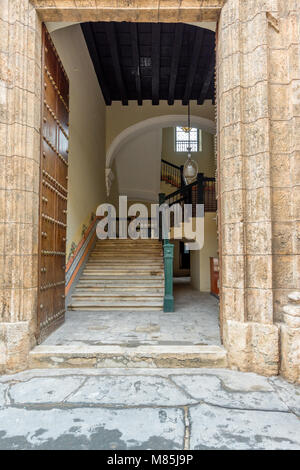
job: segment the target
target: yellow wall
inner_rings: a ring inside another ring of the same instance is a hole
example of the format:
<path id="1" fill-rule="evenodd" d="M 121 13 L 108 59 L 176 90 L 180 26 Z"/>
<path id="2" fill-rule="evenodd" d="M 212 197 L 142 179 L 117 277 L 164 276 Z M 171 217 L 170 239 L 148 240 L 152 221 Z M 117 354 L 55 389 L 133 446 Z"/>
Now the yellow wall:
<path id="1" fill-rule="evenodd" d="M 82 237 L 82 230 L 83 224 L 89 226 L 91 213 L 96 211 L 97 206 L 106 200 L 105 178 L 104 174 L 105 164 L 105 105 L 95 72 L 79 24 L 53 32 L 51 36 L 55 46 L 65 68 L 70 81 L 70 130 L 69 153 L 69 174 L 67 230 L 67 255 L 68 255 L 72 242 L 78 243 Z"/>
<path id="2" fill-rule="evenodd" d="M 202 151 L 192 153 L 192 157 L 198 164 L 199 172 L 204 173 L 208 177 L 214 177 L 215 175 L 214 143 L 214 136 L 208 132 L 202 131 Z M 162 159 L 164 159 L 179 166 L 184 165 L 186 160 L 187 156 L 186 152 L 175 152 L 175 128 L 171 127 L 169 128 L 164 128 L 162 131 Z"/>
<path id="3" fill-rule="evenodd" d="M 138 106 L 135 101 L 130 101 L 128 106 L 124 106 L 119 102 L 113 102 L 112 105 L 106 108 L 106 150 L 107 150 L 116 136 L 125 129 L 130 126 L 146 119 L 158 116 L 169 115 L 187 115 L 187 106 L 183 106 L 180 101 L 175 101 L 174 105 L 170 106 L 166 101 L 161 101 L 158 106 L 153 106 L 151 101 L 143 101 L 143 106 Z M 196 101 L 190 103 L 191 113 L 193 115 L 202 117 L 214 121 L 215 119 L 215 109 L 211 102 L 212 101 L 205 101 L 203 105 L 199 106 Z"/>
<path id="4" fill-rule="evenodd" d="M 191 251 L 191 278 L 192 286 L 196 289 L 205 292 L 210 292 L 210 262 L 209 258 L 217 256 L 218 247 L 217 236 L 216 213 L 207 212 L 205 213 L 204 230 L 204 247 L 199 251 Z"/>

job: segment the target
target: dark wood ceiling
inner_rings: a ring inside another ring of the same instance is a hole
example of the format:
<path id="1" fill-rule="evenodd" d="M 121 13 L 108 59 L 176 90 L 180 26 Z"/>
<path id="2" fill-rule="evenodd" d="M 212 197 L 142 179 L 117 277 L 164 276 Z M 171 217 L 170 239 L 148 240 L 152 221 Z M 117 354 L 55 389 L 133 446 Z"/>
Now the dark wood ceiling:
<path id="1" fill-rule="evenodd" d="M 197 100 L 198 104 L 203 104 L 205 99 L 214 100 L 215 33 L 209 30 L 185 24 L 109 22 L 82 23 L 82 29 L 106 104 L 110 105 L 112 101 L 120 101 L 127 106 L 129 100 L 136 100 L 140 106 L 144 100 L 152 100 L 152 105 L 158 105 L 160 100 L 167 100 L 170 105 L 174 104 L 174 100 L 182 100 L 182 104 L 186 104 L 191 100 Z"/>

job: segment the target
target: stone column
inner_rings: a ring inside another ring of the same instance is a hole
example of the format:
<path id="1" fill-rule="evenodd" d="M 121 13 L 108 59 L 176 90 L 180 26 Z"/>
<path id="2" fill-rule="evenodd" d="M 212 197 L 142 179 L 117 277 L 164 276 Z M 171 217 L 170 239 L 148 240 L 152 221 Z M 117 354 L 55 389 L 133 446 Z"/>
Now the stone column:
<path id="1" fill-rule="evenodd" d="M 270 98 L 271 160 L 272 202 L 273 236 L 273 259 L 274 317 L 277 322 L 282 320 L 283 307 L 288 301 L 288 294 L 300 288 L 300 140 L 299 136 L 300 118 L 300 3 L 288 0 L 279 0 L 278 13 L 268 17 L 269 25 Z"/>
<path id="2" fill-rule="evenodd" d="M 274 324 L 273 309 L 272 208 L 271 165 L 270 153 L 271 141 L 270 120 L 268 14 L 277 12 L 277 0 L 258 0 L 254 1 L 228 0 L 222 10 L 219 23 L 217 61 L 219 112 L 218 131 L 219 135 L 220 206 L 221 260 L 221 315 L 223 322 L 223 337 L 231 367 L 255 372 L 267 375 L 277 374 L 279 361 L 278 345 L 279 339 L 278 326 Z"/>
<path id="3" fill-rule="evenodd" d="M 280 372 L 286 379 L 292 382 L 300 383 L 300 292 L 293 292 L 288 295 L 289 302 L 283 309 L 283 318 L 284 322 L 281 326 L 281 365 Z"/>
<path id="4" fill-rule="evenodd" d="M 34 10 L 28 0 L 8 0 L 0 3 L 0 174 L 0 349 L 0 371 L 14 371 L 26 368 L 29 349 L 35 342 L 37 291 L 37 274 L 39 190 L 40 127 L 41 63 L 41 26 Z"/>
<path id="5" fill-rule="evenodd" d="M 271 110 L 272 114 L 273 139 L 272 154 L 273 214 L 274 223 L 273 228 L 274 273 L 275 318 L 281 325 L 280 331 L 281 363 L 280 372 L 287 380 L 300 383 L 300 233 L 300 99 L 300 3 L 292 0 L 279 0 L 279 12 L 275 26 L 269 31 L 272 35 L 271 50 L 272 73 L 271 80 L 272 102 Z"/>

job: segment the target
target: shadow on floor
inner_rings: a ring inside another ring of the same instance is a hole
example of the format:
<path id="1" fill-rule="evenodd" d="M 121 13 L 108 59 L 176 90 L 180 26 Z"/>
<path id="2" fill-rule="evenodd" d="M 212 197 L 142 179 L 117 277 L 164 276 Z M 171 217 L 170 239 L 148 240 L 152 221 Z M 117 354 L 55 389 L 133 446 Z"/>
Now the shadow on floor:
<path id="1" fill-rule="evenodd" d="M 189 278 L 174 278 L 175 313 L 167 313 L 156 311 L 101 311 L 97 312 L 77 311 L 68 311 L 66 315 L 66 321 L 60 328 L 47 338 L 43 344 L 48 345 L 73 345 L 77 344 L 100 345 L 119 345 L 133 347 L 140 345 L 220 345 L 220 339 L 218 305 L 218 300 L 208 293 L 202 293 L 191 287 Z"/>

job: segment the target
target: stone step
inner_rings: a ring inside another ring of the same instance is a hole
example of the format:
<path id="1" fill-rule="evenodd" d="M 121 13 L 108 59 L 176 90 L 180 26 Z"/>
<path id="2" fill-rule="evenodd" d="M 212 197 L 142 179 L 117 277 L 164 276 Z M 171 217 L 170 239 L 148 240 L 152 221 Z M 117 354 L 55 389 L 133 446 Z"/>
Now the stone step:
<path id="1" fill-rule="evenodd" d="M 117 274 L 115 275 L 122 274 L 133 274 L 135 273 L 136 275 L 143 274 L 147 274 L 149 275 L 153 273 L 153 275 L 157 275 L 162 273 L 162 270 L 153 268 L 154 269 L 125 269 L 127 268 L 121 269 L 120 267 L 112 268 L 108 268 L 103 267 L 99 268 L 92 268 L 86 267 L 83 272 L 84 275 L 92 274 L 96 274 L 101 276 L 101 274 Z"/>
<path id="2" fill-rule="evenodd" d="M 90 260 L 92 258 L 100 259 L 105 258 L 111 259 L 110 258 L 114 259 L 116 258 L 120 259 L 125 258 L 136 259 L 138 260 L 145 259 L 145 254 L 149 260 L 153 259 L 154 260 L 161 259 L 163 255 L 162 252 L 153 253 L 152 251 L 150 252 L 144 251 L 139 253 L 133 252 L 129 252 L 125 249 L 122 251 L 113 250 L 110 252 L 106 251 L 96 252 L 92 252 L 90 256 Z"/>
<path id="3" fill-rule="evenodd" d="M 100 276 L 95 276 L 89 275 L 85 276 L 81 276 L 79 283 L 99 284 L 102 285 L 105 283 L 110 282 L 106 285 L 113 285 L 111 284 L 117 285 L 122 282 L 127 283 L 127 281 L 130 285 L 134 285 L 135 282 L 140 283 L 145 282 L 149 285 L 154 285 L 152 284 L 158 282 L 164 285 L 164 277 L 162 273 L 161 275 L 157 276 L 139 276 L 139 280 L 134 276 L 106 276 L 108 275 Z"/>
<path id="4" fill-rule="evenodd" d="M 84 281 L 88 280 L 88 281 L 92 280 L 97 282 L 107 280 L 125 280 L 125 279 L 134 281 L 137 277 L 134 275 L 123 274 L 121 275 L 117 273 L 111 274 L 104 273 L 102 274 L 103 275 L 90 273 L 91 274 L 83 274 L 80 279 Z M 140 274 L 139 277 L 140 280 L 155 280 L 159 279 L 164 280 L 164 274 L 162 273 L 154 273 L 152 274 L 145 274 L 147 275 Z"/>
<path id="5" fill-rule="evenodd" d="M 142 302 L 144 298 L 146 303 L 149 300 L 154 299 L 154 301 L 161 299 L 162 301 L 163 297 L 161 292 L 150 291 L 134 292 L 129 292 L 125 291 L 117 293 L 109 291 L 103 292 L 94 293 L 88 292 L 77 292 L 77 289 L 72 296 L 72 301 L 71 303 L 79 301 L 81 302 L 89 301 L 102 303 L 102 301 L 108 301 L 110 300 L 115 303 L 131 301 L 131 300 L 136 301 L 136 300 Z"/>
<path id="6" fill-rule="evenodd" d="M 93 266 L 98 265 L 100 266 L 104 264 L 106 266 L 112 266 L 125 265 L 128 263 L 128 259 L 120 259 L 116 258 L 112 260 L 110 258 L 106 260 L 104 259 L 99 260 L 99 259 L 90 258 L 88 261 L 87 266 Z M 148 266 L 163 266 L 163 262 L 159 259 L 155 260 L 147 260 L 146 263 L 141 260 L 140 261 L 135 259 L 131 260 L 130 261 L 130 265 L 135 267 L 139 267 L 142 263 L 147 265 Z"/>
<path id="7" fill-rule="evenodd" d="M 119 244 L 112 245 L 114 244 L 110 245 L 96 245 L 94 249 L 99 251 L 106 250 L 118 249 L 119 250 L 124 249 L 134 251 L 162 251 L 162 245 L 146 245 L 144 246 L 140 244 L 139 245 Z"/>
<path id="8" fill-rule="evenodd" d="M 123 249 L 125 248 L 129 250 L 144 251 L 148 250 L 151 251 L 162 251 L 162 246 L 161 244 L 157 245 L 152 245 L 132 244 L 117 243 L 115 244 L 108 244 L 98 245 L 96 244 L 94 249 L 99 251 L 104 250 L 111 250 L 115 248 L 119 250 Z"/>
<path id="9" fill-rule="evenodd" d="M 113 257 L 124 258 L 141 259 L 145 259 L 145 255 L 151 259 L 159 259 L 163 256 L 162 252 L 158 252 L 156 253 L 144 251 L 139 253 L 133 252 L 127 252 L 127 250 L 122 251 L 112 250 L 111 252 L 105 251 L 97 252 L 93 252 L 90 256 L 93 258 L 108 258 Z"/>
<path id="10" fill-rule="evenodd" d="M 124 312 L 122 311 L 136 312 L 163 311 L 163 305 L 156 306 L 150 305 L 151 306 L 128 305 L 124 306 L 108 305 L 92 305 L 94 306 L 88 305 L 75 305 L 71 304 L 68 308 L 69 311 L 88 312 Z"/>
<path id="11" fill-rule="evenodd" d="M 102 254 L 116 253 L 123 254 L 141 255 L 141 256 L 145 253 L 157 255 L 162 253 L 163 252 L 161 247 L 159 248 L 134 248 L 123 246 L 124 247 L 119 247 L 115 246 L 117 247 L 102 247 L 94 250 L 93 253 Z"/>
<path id="12" fill-rule="evenodd" d="M 154 345 L 143 345 L 135 347 L 130 347 L 111 345 L 103 345 L 99 346 L 89 345 L 68 345 L 64 346 L 46 345 L 37 345 L 29 354 L 29 368 L 33 369 L 56 368 L 125 368 L 200 368 L 204 367 L 211 368 L 222 368 L 227 367 L 227 355 L 225 349 L 220 346 L 179 345 L 158 346 Z"/>
<path id="13" fill-rule="evenodd" d="M 106 249 L 96 250 L 92 252 L 93 257 L 94 255 L 98 256 L 105 255 L 107 256 L 112 254 L 116 254 L 119 256 L 132 256 L 143 257 L 146 252 L 149 256 L 157 257 L 162 256 L 162 250 L 152 250 L 154 249 L 148 250 L 134 250 L 128 249 L 125 247 L 121 248 L 123 249 L 117 248 Z"/>
<path id="14" fill-rule="evenodd" d="M 152 296 L 150 295 L 146 297 L 145 296 L 133 295 L 111 296 L 111 295 L 106 296 L 104 295 L 81 297 L 73 298 L 77 296 L 73 295 L 71 302 L 70 307 L 83 307 L 82 310 L 86 307 L 117 307 L 117 309 L 120 307 L 152 307 L 160 307 L 163 303 L 163 295 Z"/>
<path id="15" fill-rule="evenodd" d="M 146 252 L 149 256 L 157 257 L 162 256 L 162 250 L 132 250 L 126 249 L 126 247 L 121 248 L 123 249 L 112 248 L 108 250 L 108 249 L 95 250 L 92 253 L 93 256 L 99 256 L 103 255 L 108 256 L 112 254 L 118 254 L 118 256 L 129 256 L 143 257 Z"/>
<path id="16" fill-rule="evenodd" d="M 102 269 L 111 269 L 118 268 L 118 267 L 122 270 L 126 269 L 129 270 L 135 271 L 146 270 L 152 270 L 154 267 L 154 270 L 161 269 L 163 268 L 163 263 L 149 264 L 149 266 L 145 259 L 143 263 L 129 263 L 131 262 L 123 263 L 117 263 L 119 262 L 107 264 L 105 262 L 101 262 L 96 264 L 92 263 L 90 265 L 89 261 L 86 265 L 86 268 L 97 269 L 101 268 Z"/>
<path id="17" fill-rule="evenodd" d="M 128 238 L 126 239 L 113 239 L 99 240 L 99 238 L 96 242 L 96 246 L 103 246 L 116 245 L 121 246 L 119 245 L 138 246 L 162 246 L 162 241 L 161 241 L 157 239 L 133 239 Z"/>
<path id="18" fill-rule="evenodd" d="M 147 295 L 147 293 L 160 294 L 164 294 L 164 287 L 162 286 L 154 287 L 156 286 L 148 286 L 142 285 L 138 286 L 134 285 L 128 286 L 129 285 L 121 286 L 104 286 L 100 287 L 90 286 L 81 286 L 77 285 L 73 297 L 74 299 L 74 295 L 85 295 L 85 296 L 89 295 L 94 297 L 103 293 L 113 295 L 119 294 L 124 295 L 122 294 L 127 292 L 131 294 L 136 291 L 138 295 Z"/>
<path id="19" fill-rule="evenodd" d="M 156 240 L 106 240 L 97 242 L 80 277 L 79 283 L 76 287 L 69 306 L 70 310 L 106 311 L 110 310 L 162 310 L 164 297 L 164 268 L 161 242 Z M 149 280 L 153 285 L 149 285 Z"/>
<path id="20" fill-rule="evenodd" d="M 163 267 L 163 263 L 162 262 L 150 263 L 148 264 L 146 258 L 145 260 L 138 263 L 128 260 L 120 262 L 117 260 L 109 262 L 103 261 L 92 262 L 88 261 L 86 265 L 86 267 L 92 266 L 91 267 L 99 266 L 104 267 L 117 266 L 121 266 L 122 270 L 125 267 L 130 268 L 131 266 L 135 269 L 144 269 L 148 267 L 148 265 L 150 269 L 153 266 Z"/>
<path id="21" fill-rule="evenodd" d="M 102 287 L 124 287 L 128 286 L 129 288 L 134 287 L 140 288 L 141 287 L 160 287 L 164 286 L 163 279 L 155 279 L 151 278 L 147 279 L 142 279 L 130 278 L 132 279 L 125 278 L 120 279 L 106 279 L 100 280 L 86 279 L 88 280 L 82 279 L 78 282 L 77 287 L 89 287 L 93 288 Z"/>

